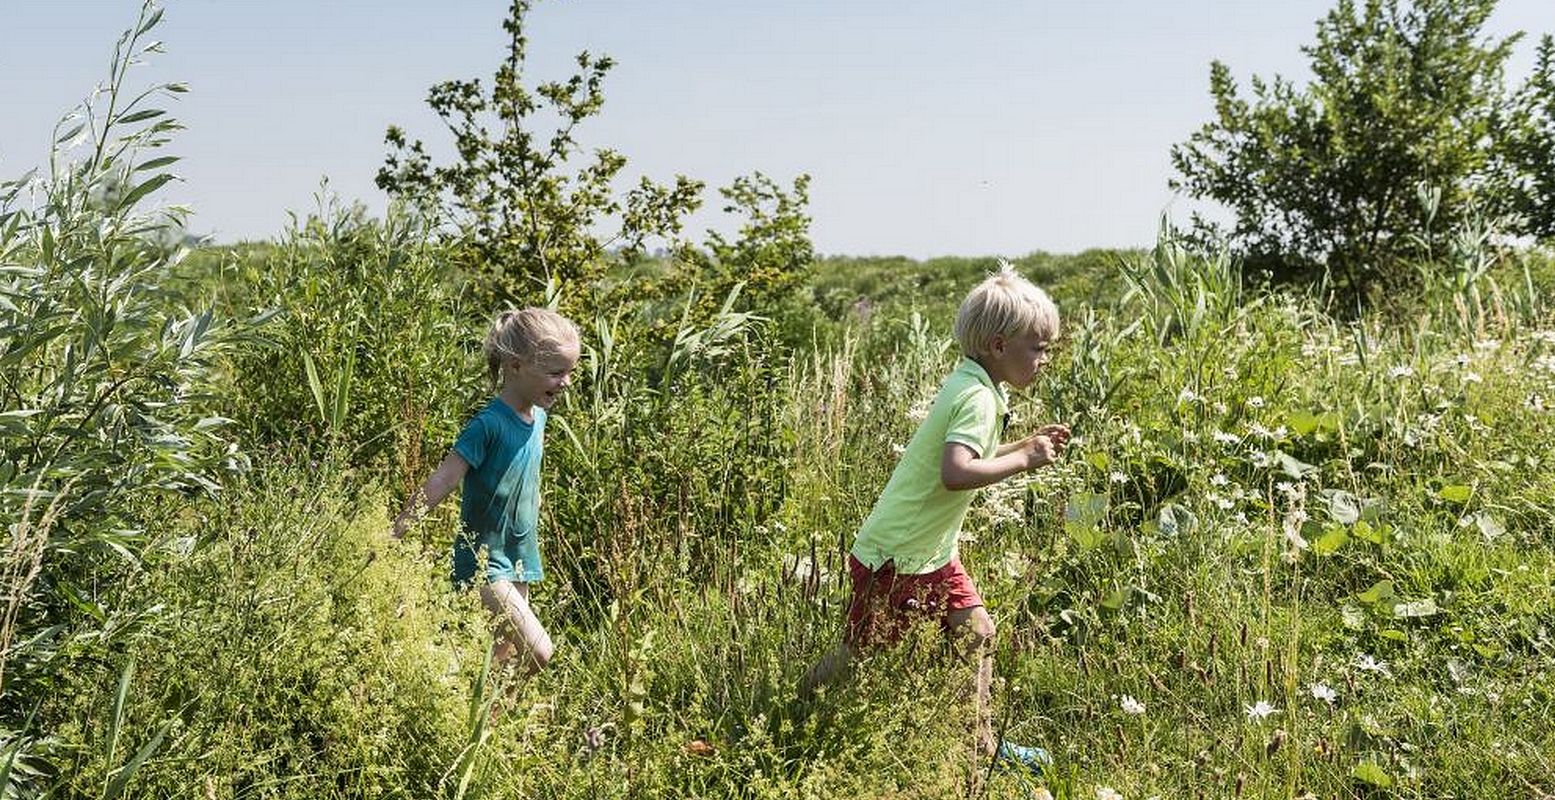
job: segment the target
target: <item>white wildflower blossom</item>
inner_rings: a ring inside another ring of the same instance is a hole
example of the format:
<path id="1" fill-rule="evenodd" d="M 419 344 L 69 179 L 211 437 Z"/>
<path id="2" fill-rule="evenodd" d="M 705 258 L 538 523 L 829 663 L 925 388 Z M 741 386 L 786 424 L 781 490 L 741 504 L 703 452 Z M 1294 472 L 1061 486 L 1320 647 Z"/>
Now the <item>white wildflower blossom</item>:
<path id="1" fill-rule="evenodd" d="M 1388 373 L 1388 377 L 1394 379 L 1413 376 L 1416 373 L 1412 367 L 1399 365 L 1391 368 Z"/>
<path id="2" fill-rule="evenodd" d="M 1541 330 L 1531 334 L 1530 339 L 1548 344 L 1555 345 L 1555 330 Z"/>
<path id="3" fill-rule="evenodd" d="M 900 443 L 891 443 L 891 451 L 893 455 L 899 457 L 905 453 L 906 446 Z"/>
<path id="4" fill-rule="evenodd" d="M 1109 481 L 1116 484 L 1123 484 L 1129 482 L 1129 476 L 1123 472 L 1114 470 L 1109 473 Z"/>
<path id="5" fill-rule="evenodd" d="M 1280 709 L 1274 706 L 1266 700 L 1259 700 L 1255 704 L 1244 706 L 1244 710 L 1249 720 L 1260 721 L 1280 712 Z"/>
<path id="6" fill-rule="evenodd" d="M 1465 371 L 1462 376 L 1462 381 L 1465 383 L 1482 383 L 1484 378 L 1476 372 L 1472 371 Z"/>
<path id="7" fill-rule="evenodd" d="M 1095 788 L 1095 794 L 1096 800 L 1123 800 L 1123 795 L 1111 787 L 1103 786 L 1099 786 Z"/>
<path id="8" fill-rule="evenodd" d="M 1392 673 L 1386 663 L 1377 660 L 1368 654 L 1359 654 L 1353 663 L 1354 667 L 1361 671 L 1377 673 L 1391 677 Z"/>
<path id="9" fill-rule="evenodd" d="M 1248 407 L 1255 409 L 1261 409 L 1265 407 L 1265 400 L 1260 396 L 1254 396 L 1247 398 L 1246 403 Z"/>
<path id="10" fill-rule="evenodd" d="M 1235 502 L 1230 498 L 1217 494 L 1211 494 L 1209 497 L 1214 504 L 1221 510 L 1230 510 L 1235 507 Z"/>
<path id="11" fill-rule="evenodd" d="M 1498 350 L 1501 344 L 1499 340 L 1495 339 L 1487 339 L 1474 342 L 1473 346 L 1476 351 L 1485 352 Z"/>
<path id="12" fill-rule="evenodd" d="M 1180 392 L 1177 398 L 1178 405 L 1192 403 L 1202 398 L 1188 387 L 1184 387 Z"/>
<path id="13" fill-rule="evenodd" d="M 927 418 L 932 404 L 932 398 L 922 398 L 917 401 L 907 410 L 906 414 L 909 419 L 916 423 L 920 423 Z"/>
<path id="14" fill-rule="evenodd" d="M 1240 437 L 1234 434 L 1224 431 L 1218 430 L 1212 433 L 1212 438 L 1218 443 L 1227 445 L 1240 443 Z"/>
<path id="15" fill-rule="evenodd" d="M 1222 473 L 1216 473 L 1210 477 L 1209 481 L 1210 485 L 1220 487 L 1226 486 L 1230 483 L 1228 477 Z"/>
<path id="16" fill-rule="evenodd" d="M 1555 373 L 1555 354 L 1544 354 L 1535 359 L 1532 364 L 1532 368 L 1539 371 L 1550 372 Z"/>
<path id="17" fill-rule="evenodd" d="M 1043 787 L 1038 787 L 1030 793 L 1030 797 L 1034 800 L 1054 800 L 1053 796 L 1050 791 Z"/>
<path id="18" fill-rule="evenodd" d="M 1339 364 L 1343 366 L 1354 366 L 1360 364 L 1360 359 L 1359 355 L 1352 353 L 1347 353 L 1340 356 L 1338 360 Z"/>
<path id="19" fill-rule="evenodd" d="M 1249 455 L 1249 462 L 1254 466 L 1258 468 L 1267 468 L 1271 465 L 1273 460 L 1267 452 L 1258 451 Z"/>
<path id="20" fill-rule="evenodd" d="M 1120 698 L 1119 703 L 1121 709 L 1124 713 L 1135 716 L 1142 715 L 1146 712 L 1146 708 L 1144 704 L 1130 695 L 1125 694 Z"/>
<path id="21" fill-rule="evenodd" d="M 1543 412 L 1548 410 L 1547 402 L 1542 395 L 1535 393 L 1530 395 L 1525 401 L 1524 407 L 1535 412 Z"/>
<path id="22" fill-rule="evenodd" d="M 1309 691 L 1312 697 L 1329 704 L 1333 704 L 1337 699 L 1337 692 L 1326 684 L 1320 682 L 1309 685 Z"/>
<path id="23" fill-rule="evenodd" d="M 1453 362 L 1460 368 L 1467 367 L 1471 361 L 1471 355 L 1464 353 L 1454 355 Z"/>

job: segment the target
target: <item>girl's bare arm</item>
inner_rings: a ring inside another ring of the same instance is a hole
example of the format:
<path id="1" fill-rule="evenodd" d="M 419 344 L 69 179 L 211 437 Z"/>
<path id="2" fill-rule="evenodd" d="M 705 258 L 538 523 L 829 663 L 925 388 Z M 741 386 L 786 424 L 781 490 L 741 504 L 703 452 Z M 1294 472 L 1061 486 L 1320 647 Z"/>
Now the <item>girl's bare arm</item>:
<path id="1" fill-rule="evenodd" d="M 460 483 L 468 469 L 468 464 L 460 455 L 451 451 L 417 491 L 409 499 L 404 509 L 394 521 L 391 533 L 394 538 L 400 538 L 409 527 L 422 516 L 434 508 Z"/>

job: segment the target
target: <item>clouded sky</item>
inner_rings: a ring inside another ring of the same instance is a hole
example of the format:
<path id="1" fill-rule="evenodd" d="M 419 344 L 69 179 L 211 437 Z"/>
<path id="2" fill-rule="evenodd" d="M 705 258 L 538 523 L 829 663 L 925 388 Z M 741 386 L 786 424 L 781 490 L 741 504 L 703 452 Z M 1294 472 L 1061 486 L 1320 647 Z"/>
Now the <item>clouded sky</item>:
<path id="1" fill-rule="evenodd" d="M 1163 210 L 1185 218 L 1189 205 L 1168 190 L 1169 149 L 1209 118 L 1208 62 L 1225 60 L 1243 87 L 1252 74 L 1306 78 L 1301 50 L 1331 2 L 1311 0 L 1093 0 L 1089 2 L 1003 0 L 541 0 L 529 19 L 532 78 L 566 78 L 577 50 L 611 54 L 619 64 L 607 79 L 605 112 L 581 132 L 585 146 L 611 146 L 628 157 L 628 173 L 668 180 L 677 172 L 709 182 L 708 207 L 718 207 L 712 188 L 757 169 L 786 182 L 801 171 L 811 174 L 812 235 L 820 252 L 837 254 L 1008 255 L 1147 243 Z M 308 212 L 324 175 L 335 193 L 381 212 L 385 199 L 371 181 L 383 159 L 385 127 L 398 124 L 442 154 L 448 139 L 424 102 L 428 87 L 443 79 L 489 77 L 504 54 L 504 3 L 493 0 L 171 0 L 158 34 L 167 52 L 132 74 L 132 86 L 176 79 L 192 89 L 168 107 L 188 127 L 171 146 L 183 180 L 158 194 L 196 209 L 192 229 L 223 241 L 275 237 L 287 224 L 287 211 Z M 140 9 L 135 0 L 0 0 L 0 176 L 11 178 L 45 161 L 52 124 L 103 79 L 114 41 Z M 1509 71 L 1519 81 L 1529 68 L 1536 33 L 1555 31 L 1550 0 L 1503 0 L 1489 28 L 1494 35 L 1528 30 Z M 710 210 L 694 219 L 693 230 L 725 224 Z"/>

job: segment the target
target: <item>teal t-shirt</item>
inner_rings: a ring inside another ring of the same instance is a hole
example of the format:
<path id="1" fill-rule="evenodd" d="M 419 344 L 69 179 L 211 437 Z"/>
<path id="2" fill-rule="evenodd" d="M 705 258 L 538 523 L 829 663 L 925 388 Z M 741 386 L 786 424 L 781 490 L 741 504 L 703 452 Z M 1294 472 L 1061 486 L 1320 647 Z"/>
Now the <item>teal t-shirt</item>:
<path id="1" fill-rule="evenodd" d="M 920 574 L 933 571 L 949 563 L 957 554 L 957 538 L 975 491 L 946 489 L 940 473 L 945 444 L 955 442 L 970 446 L 980 458 L 993 458 L 997 449 L 1008 401 L 1004 393 L 977 362 L 966 357 L 944 381 L 927 416 L 907 446 L 880 497 L 857 534 L 851 553 L 873 571 L 892 559 L 897 574 Z"/>
<path id="2" fill-rule="evenodd" d="M 525 422 L 512 407 L 499 397 L 494 399 L 463 428 L 452 449 L 470 465 L 463 480 L 461 504 L 461 530 L 453 545 L 453 581 L 459 585 L 469 585 L 478 573 L 480 549 L 485 548 L 485 581 L 504 580 L 533 583 L 544 577 L 537 537 L 540 497 L 540 470 L 547 413 L 537 405 L 533 409 L 534 422 Z"/>

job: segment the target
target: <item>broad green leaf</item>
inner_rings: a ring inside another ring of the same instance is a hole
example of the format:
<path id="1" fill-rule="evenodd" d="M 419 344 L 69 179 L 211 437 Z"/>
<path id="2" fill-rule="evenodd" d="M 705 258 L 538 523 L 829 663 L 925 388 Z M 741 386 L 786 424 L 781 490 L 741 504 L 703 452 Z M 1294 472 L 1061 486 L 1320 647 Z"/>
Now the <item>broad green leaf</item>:
<path id="1" fill-rule="evenodd" d="M 1377 604 L 1394 596 L 1392 580 L 1383 580 L 1374 584 L 1365 591 L 1357 595 L 1357 599 L 1364 603 L 1371 604 Z"/>
<path id="2" fill-rule="evenodd" d="M 145 109 L 134 112 L 119 117 L 114 124 L 129 124 L 155 118 L 166 114 L 165 110 L 155 109 Z"/>
<path id="3" fill-rule="evenodd" d="M 1472 494 L 1471 487 L 1464 485 L 1459 485 L 1455 484 L 1442 486 L 1437 492 L 1437 496 L 1441 499 L 1450 502 L 1459 504 L 1466 503 L 1470 498 Z"/>
<path id="4" fill-rule="evenodd" d="M 1312 433 L 1317 430 L 1320 424 L 1320 418 L 1310 412 L 1303 410 L 1298 410 L 1287 414 L 1286 423 L 1296 434 L 1304 436 Z"/>
<path id="5" fill-rule="evenodd" d="M 306 376 L 320 416 L 320 421 L 327 424 L 329 420 L 327 405 L 322 387 L 315 364 L 310 354 L 302 352 Z"/>
<path id="6" fill-rule="evenodd" d="M 1330 525 L 1325 527 L 1323 533 L 1311 542 L 1311 547 L 1314 554 L 1321 556 L 1331 555 L 1341 549 L 1349 540 L 1349 536 L 1344 527 L 1337 525 Z"/>
<path id="7" fill-rule="evenodd" d="M 136 166 L 134 171 L 148 171 L 170 165 L 179 161 L 181 157 L 175 156 L 165 156 L 151 159 Z"/>
<path id="8" fill-rule="evenodd" d="M 1360 782 L 1379 788 L 1387 788 L 1393 784 L 1392 778 L 1378 765 L 1373 761 L 1368 760 L 1358 764 L 1352 769 L 1351 777 Z"/>

